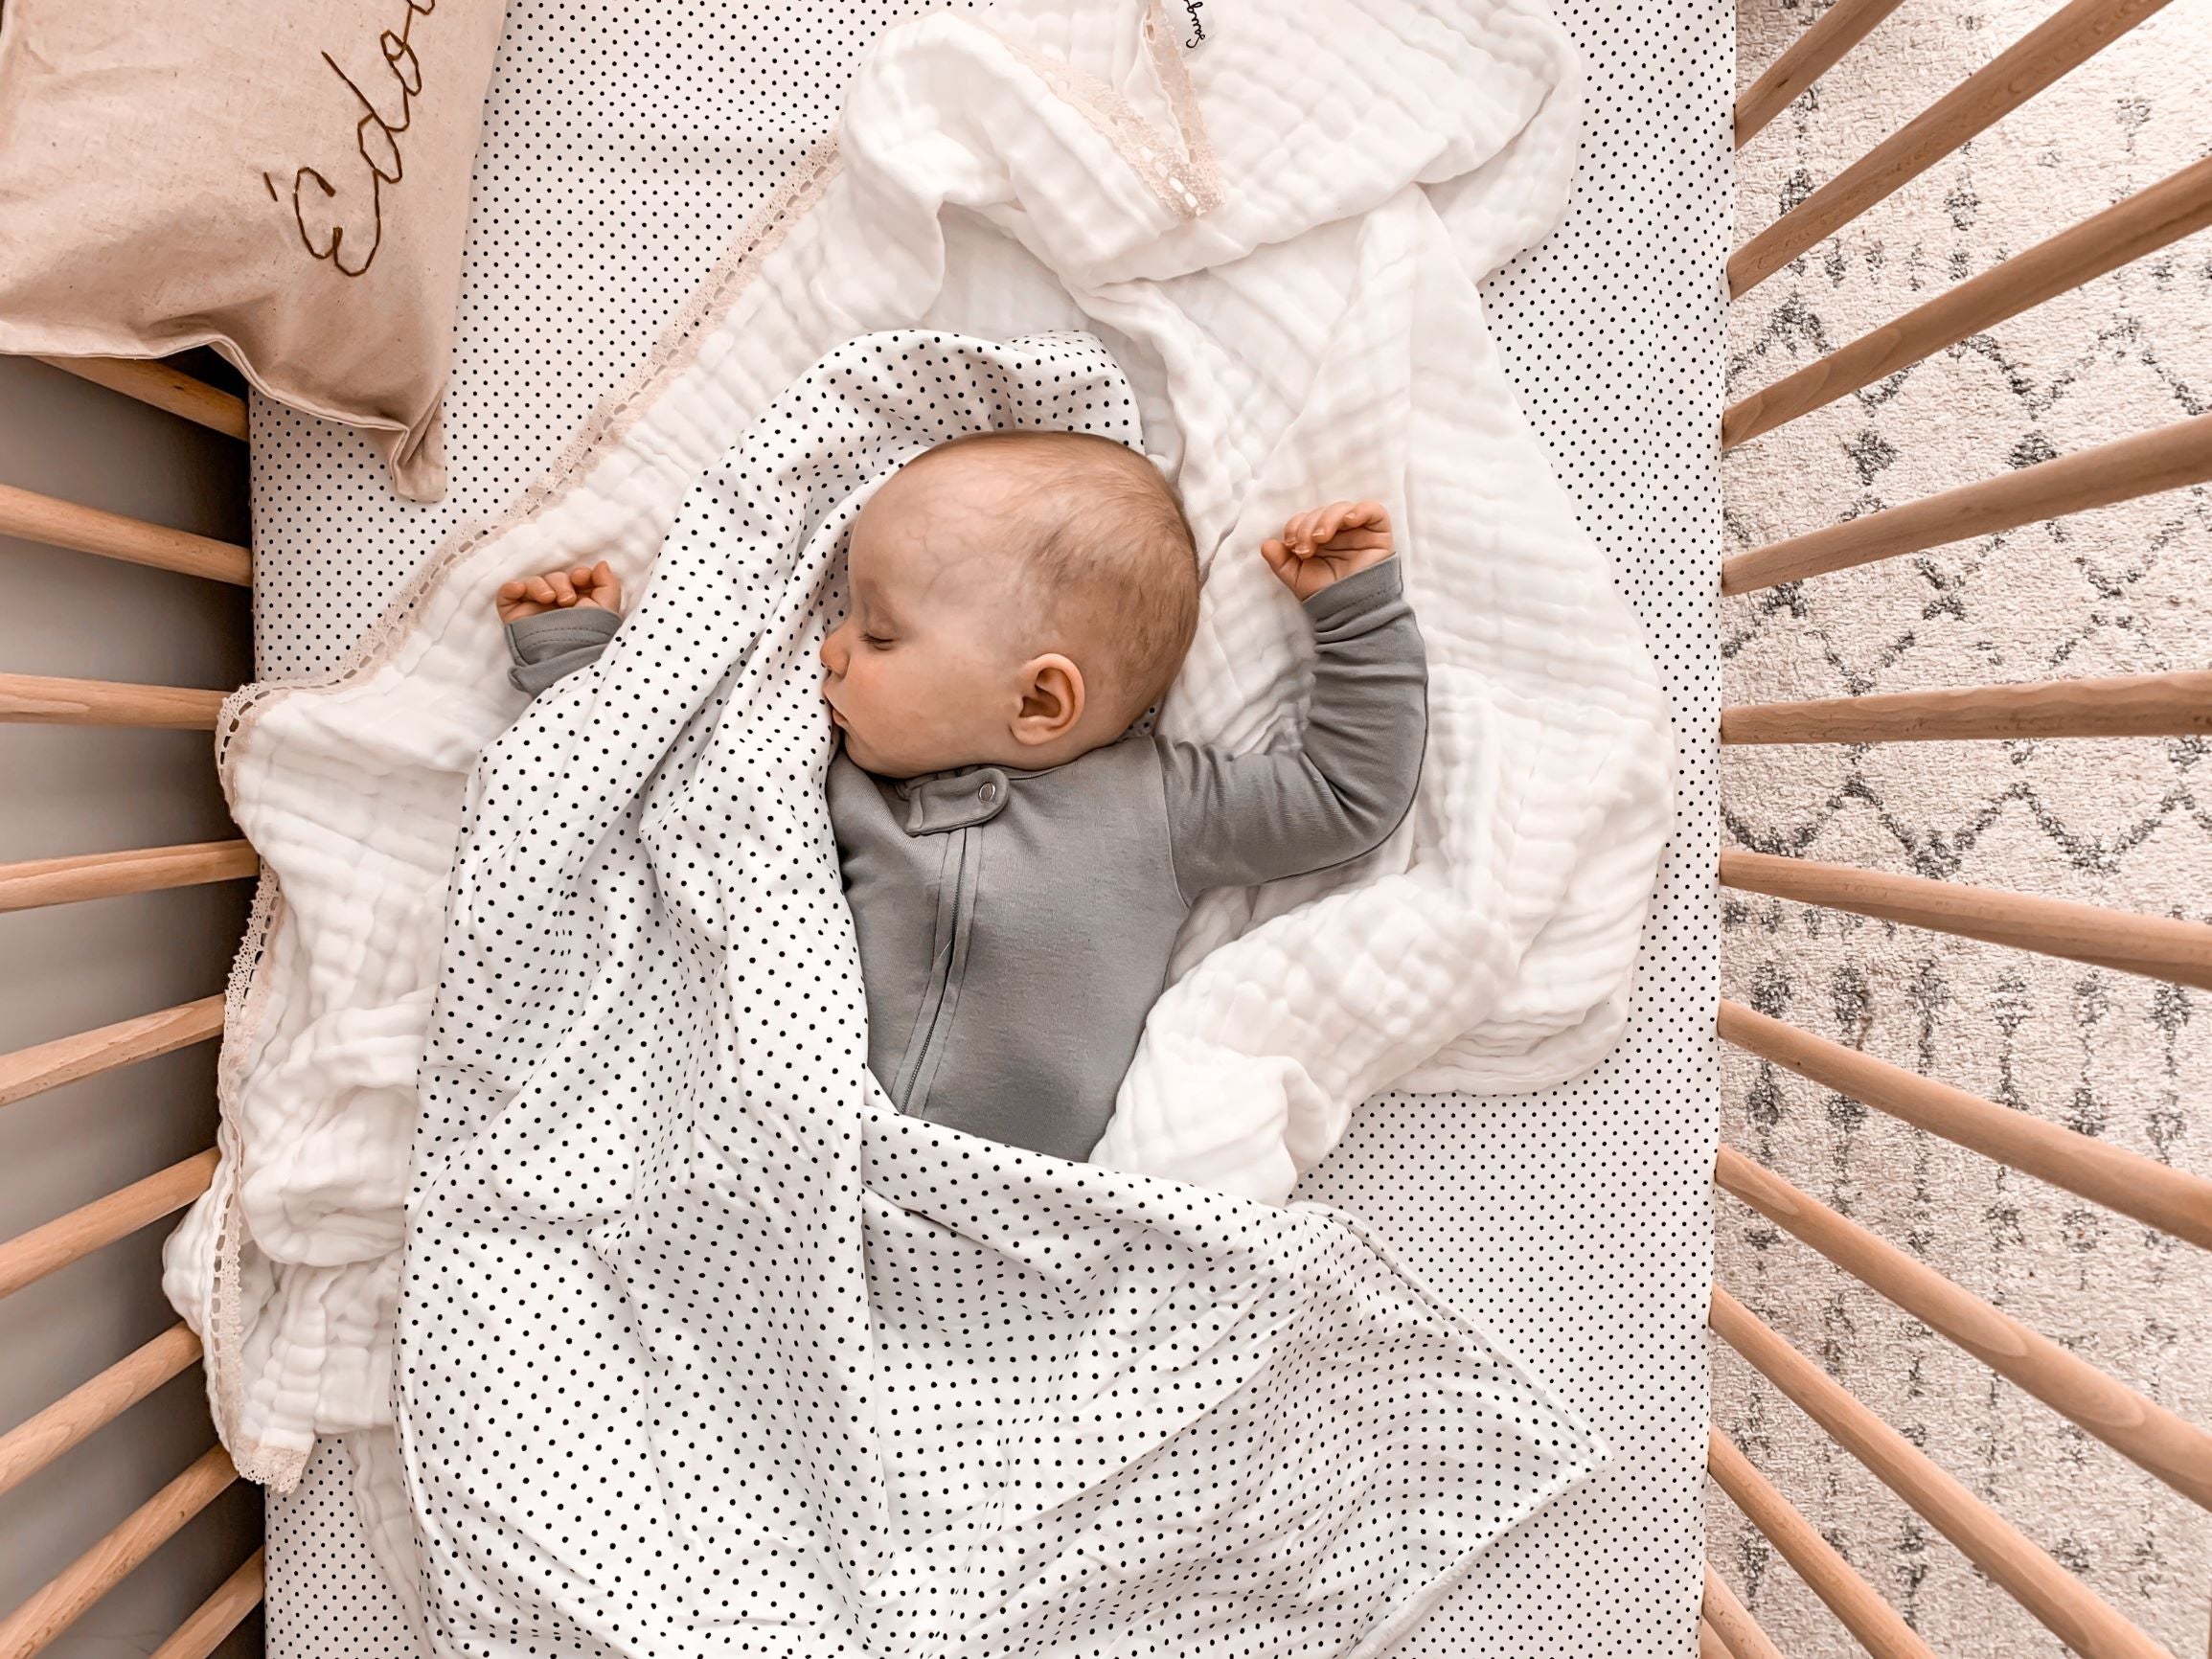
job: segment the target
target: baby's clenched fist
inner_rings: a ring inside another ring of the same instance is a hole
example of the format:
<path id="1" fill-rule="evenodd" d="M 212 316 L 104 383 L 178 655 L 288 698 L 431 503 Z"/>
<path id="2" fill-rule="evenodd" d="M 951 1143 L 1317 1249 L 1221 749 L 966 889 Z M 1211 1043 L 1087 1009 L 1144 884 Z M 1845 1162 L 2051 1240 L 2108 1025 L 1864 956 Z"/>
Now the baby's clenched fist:
<path id="1" fill-rule="evenodd" d="M 506 582 L 498 591 L 495 601 L 500 621 L 505 624 L 564 608 L 598 608 L 619 613 L 621 606 L 621 584 L 606 560 L 590 567 L 582 565 Z"/>
<path id="2" fill-rule="evenodd" d="M 1293 516 L 1286 525 L 1281 536 L 1264 541 L 1262 552 L 1271 570 L 1301 602 L 1342 580 L 1388 559 L 1394 553 L 1389 516 L 1380 503 L 1339 501 Z"/>

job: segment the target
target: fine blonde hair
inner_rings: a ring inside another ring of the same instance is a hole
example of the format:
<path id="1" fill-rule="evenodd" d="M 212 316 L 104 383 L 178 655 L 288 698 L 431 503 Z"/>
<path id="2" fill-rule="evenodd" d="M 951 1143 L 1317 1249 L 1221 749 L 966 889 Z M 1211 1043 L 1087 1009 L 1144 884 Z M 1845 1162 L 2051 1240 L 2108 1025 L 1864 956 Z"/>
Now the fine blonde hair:
<path id="1" fill-rule="evenodd" d="M 1041 613 L 1058 620 L 1078 613 L 1091 624 L 1111 653 L 1106 663 L 1083 665 L 1090 693 L 1128 724 L 1159 700 L 1173 682 L 1195 635 L 1198 612 L 1198 570 L 1194 536 L 1176 494 L 1149 458 L 1118 442 L 1089 433 L 1040 429 L 1016 429 L 968 435 L 934 446 L 914 464 L 988 449 L 1008 463 L 1018 511 L 1030 521 L 1023 578 Z"/>

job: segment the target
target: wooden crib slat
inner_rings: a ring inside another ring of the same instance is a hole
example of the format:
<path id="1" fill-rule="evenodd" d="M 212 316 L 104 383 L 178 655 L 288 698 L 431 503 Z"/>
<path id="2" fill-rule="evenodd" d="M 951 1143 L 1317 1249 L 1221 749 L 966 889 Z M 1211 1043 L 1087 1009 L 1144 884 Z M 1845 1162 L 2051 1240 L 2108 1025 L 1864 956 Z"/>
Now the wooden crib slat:
<path id="1" fill-rule="evenodd" d="M 1711 1329 L 2022 1606 L 2083 1659 L 2174 1659 L 2171 1653 L 2092 1593 L 2066 1570 L 1718 1285 L 1714 1287 L 1709 1319 Z"/>
<path id="2" fill-rule="evenodd" d="M 49 1645 L 104 1595 L 239 1479 L 230 1458 L 219 1445 L 211 1448 L 0 1624 L 0 1659 L 29 1659 Z"/>
<path id="3" fill-rule="evenodd" d="M 2147 433 L 2099 445 L 1740 554 L 1722 561 L 1722 594 L 1739 594 L 2159 492 L 2212 479 L 2212 413 L 2178 421 Z"/>
<path id="4" fill-rule="evenodd" d="M 0 913 L 240 878 L 257 874 L 258 860 L 247 841 L 236 839 L 0 865 Z"/>
<path id="5" fill-rule="evenodd" d="M 1730 1652 L 1708 1621 L 1700 1617 L 1699 1624 L 1699 1659 L 1732 1659 Z"/>
<path id="6" fill-rule="evenodd" d="M 1738 296 L 1947 156 L 2164 6 L 2168 0 L 2073 0 L 1735 252 L 1727 262 L 1731 297 Z"/>
<path id="7" fill-rule="evenodd" d="M 2212 734 L 2212 671 L 2178 671 L 1731 706 L 1722 710 L 1719 737 L 1723 744 L 1767 744 L 2189 736 Z"/>
<path id="8" fill-rule="evenodd" d="M 11 1104 L 49 1089 L 219 1036 L 223 1029 L 226 998 L 220 993 L 0 1056 L 0 1106 Z"/>
<path id="9" fill-rule="evenodd" d="M 98 357 L 45 356 L 38 361 L 242 442 L 249 437 L 244 398 L 185 374 L 161 361 Z"/>
<path id="10" fill-rule="evenodd" d="M 1708 1471 L 1740 1511 L 1750 1520 L 1875 1659 L 1938 1659 L 1932 1651 L 1774 1487 L 1765 1480 L 1724 1432 L 1716 1427 L 1709 1432 Z"/>
<path id="11" fill-rule="evenodd" d="M 68 1451 L 195 1362 L 200 1357 L 201 1344 L 187 1325 L 178 1323 L 0 1438 L 0 1496 Z"/>
<path id="12" fill-rule="evenodd" d="M 152 1655 L 150 1659 L 203 1659 L 262 1601 L 265 1591 L 265 1552 L 258 1548 Z"/>
<path id="13" fill-rule="evenodd" d="M 0 673 L 0 721 L 18 723 L 146 727 L 213 731 L 226 694 L 223 691 L 7 673 Z"/>
<path id="14" fill-rule="evenodd" d="M 1828 907 L 2205 989 L 2212 989 L 2212 925 L 2122 912 L 2073 901 L 1730 849 L 1720 853 L 1719 879 L 1722 886 Z"/>
<path id="15" fill-rule="evenodd" d="M 251 584 L 251 560 L 247 548 L 0 484 L 0 534 L 240 585 Z"/>
<path id="16" fill-rule="evenodd" d="M 0 1297 L 6 1297 L 43 1277 L 194 1202 L 210 1186 L 218 1159 L 217 1149 L 211 1148 L 0 1244 Z"/>
<path id="17" fill-rule="evenodd" d="M 1708 1560 L 1703 1567 L 1702 1617 L 1718 1634 L 1729 1659 L 1782 1659 L 1781 1653 Z"/>
<path id="18" fill-rule="evenodd" d="M 2212 158 L 2205 158 L 1956 286 L 1886 326 L 1870 332 L 1727 408 L 1722 421 L 1723 450 L 1751 440 L 1968 337 L 2212 224 Z M 1813 29 L 1845 9 L 1838 3 Z"/>
<path id="19" fill-rule="evenodd" d="M 2212 1509 L 2212 1437 L 1981 1300 L 1724 1144 L 1719 1150 L 1715 1181 L 1729 1193 L 1979 1360 L 2197 1503 Z"/>
<path id="20" fill-rule="evenodd" d="M 1717 1027 L 1722 1040 L 1923 1129 L 2203 1248 L 2212 1249 L 2212 1181 L 1929 1079 L 1723 998 Z"/>
<path id="21" fill-rule="evenodd" d="M 1734 117 L 1734 143 L 1739 148 L 1761 130 L 1857 45 L 1900 4 L 1902 0 L 1837 0 L 1803 32 L 1736 102 Z"/>

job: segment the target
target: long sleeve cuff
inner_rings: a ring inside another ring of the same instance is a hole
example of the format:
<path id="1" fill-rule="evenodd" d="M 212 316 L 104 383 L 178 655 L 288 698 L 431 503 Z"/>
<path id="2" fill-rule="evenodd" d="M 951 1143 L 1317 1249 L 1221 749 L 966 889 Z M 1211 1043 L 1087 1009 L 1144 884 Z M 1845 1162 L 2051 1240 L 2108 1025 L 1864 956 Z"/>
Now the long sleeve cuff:
<path id="1" fill-rule="evenodd" d="M 1302 602 L 1318 635 L 1363 632 L 1381 622 L 1394 620 L 1402 610 L 1409 614 L 1404 599 L 1399 558 L 1395 556 L 1335 582 L 1309 597 Z"/>
<path id="2" fill-rule="evenodd" d="M 509 678 L 519 689 L 534 696 L 566 674 L 596 661 L 623 621 L 617 612 L 581 605 L 520 619 L 507 625 L 507 638 L 512 663 Z"/>

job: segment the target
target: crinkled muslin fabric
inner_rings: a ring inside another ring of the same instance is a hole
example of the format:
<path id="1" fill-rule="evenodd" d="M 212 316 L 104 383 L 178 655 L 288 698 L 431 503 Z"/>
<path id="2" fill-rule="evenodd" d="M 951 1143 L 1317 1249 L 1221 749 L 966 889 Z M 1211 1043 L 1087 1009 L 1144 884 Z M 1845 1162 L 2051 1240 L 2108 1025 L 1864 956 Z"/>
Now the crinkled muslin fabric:
<path id="1" fill-rule="evenodd" d="M 212 345 L 267 395 L 308 413 L 361 428 L 407 498 L 436 501 L 445 489 L 440 420 L 481 115 L 505 6 L 498 0 L 172 0 L 153 9 L 112 0 L 11 0 L 0 19 L 0 352 L 38 355 L 151 357 Z"/>
<path id="2" fill-rule="evenodd" d="M 227 711 L 223 761 L 235 808 L 271 871 L 234 989 L 219 1179 L 171 1245 L 169 1289 L 208 1340 L 217 1420 L 247 1472 L 287 1486 L 320 1432 L 360 1431 L 388 1549 L 421 1527 L 428 1625 L 450 1651 L 840 1651 L 1035 1650 L 1168 1651 L 1235 1629 L 1269 1651 L 1376 1649 L 1418 1615 L 1470 1555 L 1590 1465 L 1598 1450 L 1509 1359 L 1398 1271 L 1336 1211 L 1274 1203 L 1336 1140 L 1353 1102 L 1395 1082 L 1492 1090 L 1536 1087 L 1587 1067 L 1612 1041 L 1669 813 L 1669 745 L 1652 666 L 1505 387 L 1472 284 L 1560 211 L 1575 135 L 1572 55 L 1533 7 L 1293 4 L 1183 73 L 1140 7 L 1026 6 L 977 23 L 942 13 L 888 33 L 855 78 L 839 137 L 761 217 L 653 366 L 512 519 L 437 557 L 331 684 L 250 688 Z M 1174 736 L 1239 748 L 1294 739 L 1308 641 L 1253 548 L 1293 508 L 1357 487 L 1402 506 L 1407 583 L 1430 647 L 1432 747 L 1417 808 L 1395 838 L 1358 864 L 1200 906 L 1093 1164 L 1044 1160 L 898 1116 L 866 1078 L 858 986 L 818 785 L 827 749 L 810 651 L 835 610 L 839 528 L 881 470 L 937 436 L 1004 424 L 1087 426 L 1144 443 L 1183 490 L 1208 568 L 1200 639 L 1160 718 Z M 608 656 L 517 717 L 488 598 L 501 579 L 589 552 L 650 585 Z"/>

